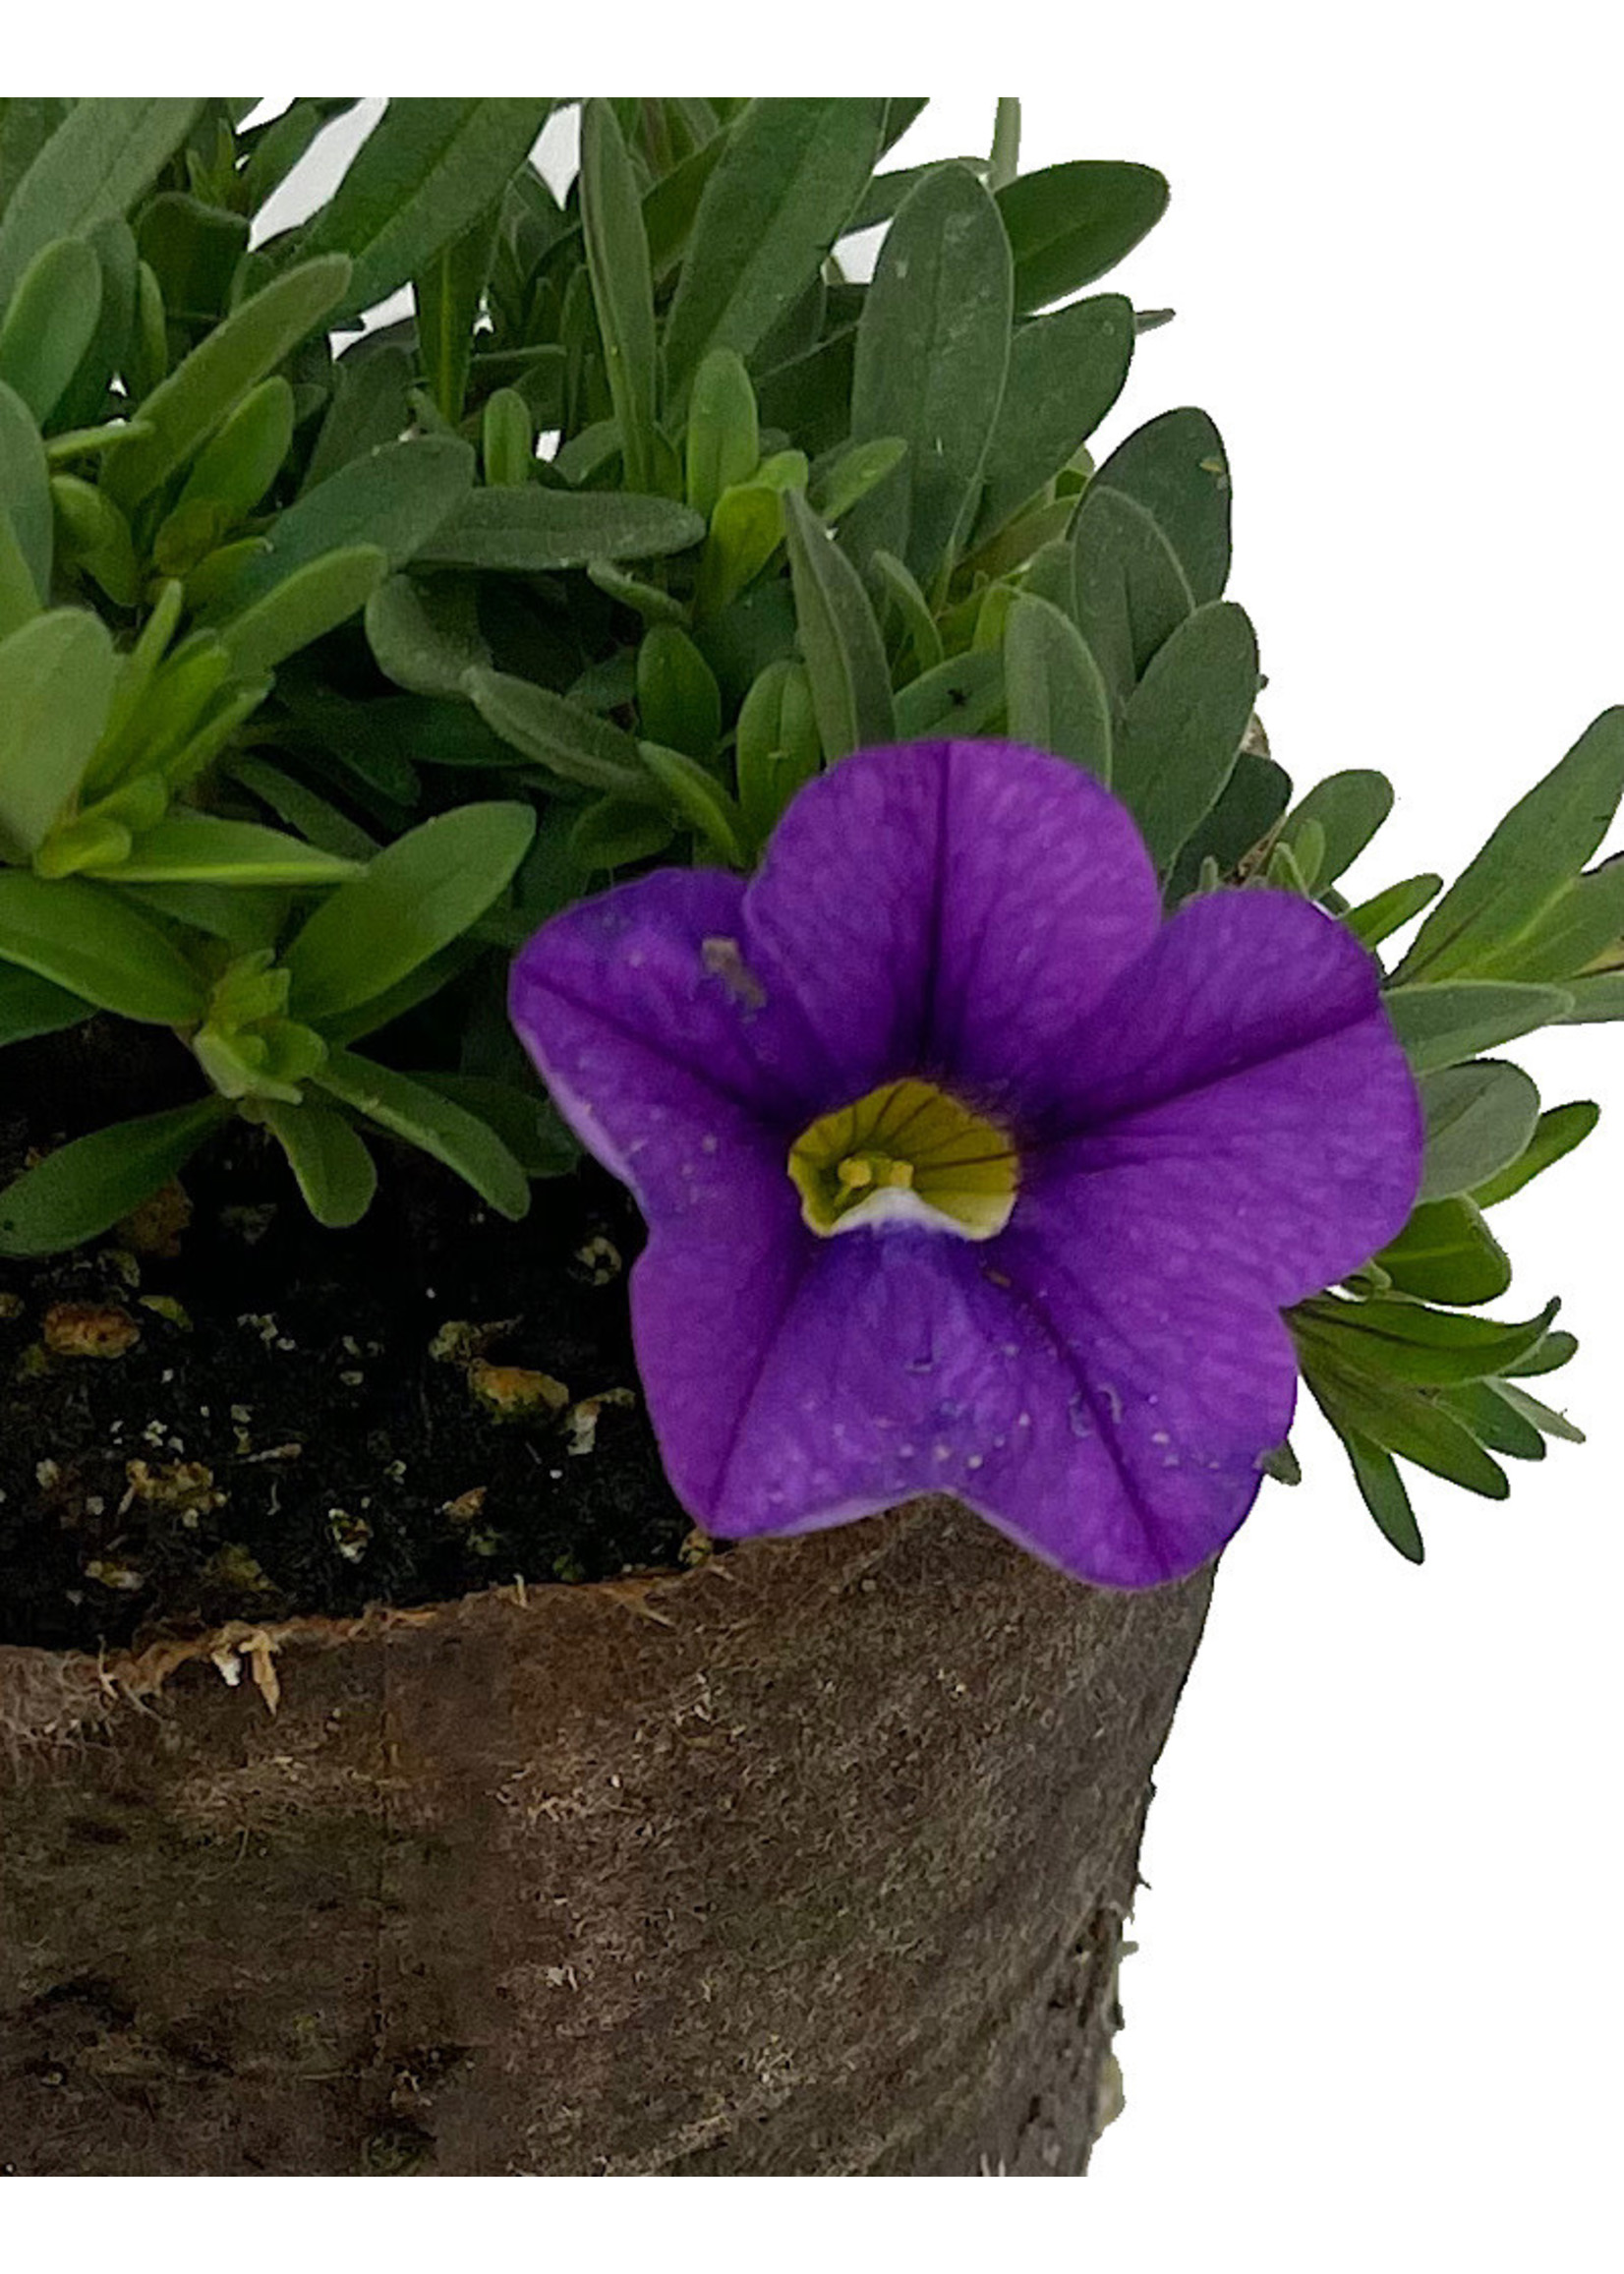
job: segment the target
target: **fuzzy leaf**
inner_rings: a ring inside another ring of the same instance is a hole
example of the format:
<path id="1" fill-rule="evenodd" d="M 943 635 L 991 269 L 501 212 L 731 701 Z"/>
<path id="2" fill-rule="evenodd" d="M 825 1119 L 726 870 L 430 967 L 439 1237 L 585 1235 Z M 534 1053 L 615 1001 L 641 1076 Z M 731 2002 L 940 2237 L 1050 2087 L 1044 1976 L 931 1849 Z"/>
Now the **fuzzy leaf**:
<path id="1" fill-rule="evenodd" d="M 1128 301 L 1115 294 L 1090 298 L 1015 328 L 1004 392 L 983 467 L 983 490 L 975 522 L 975 540 L 987 540 L 1068 464 L 1107 415 L 1125 383 L 1133 348 L 1132 309 Z"/>
<path id="2" fill-rule="evenodd" d="M 1484 981 L 1460 981 L 1393 987 L 1385 992 L 1382 1002 L 1417 1075 L 1459 1064 L 1480 1052 L 1560 1019 L 1572 998 L 1558 988 Z"/>
<path id="3" fill-rule="evenodd" d="M 1537 1089 L 1526 1074 L 1506 1062 L 1483 1060 L 1422 1076 L 1419 1083 L 1425 1124 L 1425 1147 L 1420 1201 L 1428 1202 L 1469 1193 L 1520 1157 L 1532 1138 L 1539 1113 Z"/>
<path id="4" fill-rule="evenodd" d="M 1594 1131 L 1600 1117 L 1600 1108 L 1592 1101 L 1574 1101 L 1542 1112 L 1528 1144 L 1513 1162 L 1473 1190 L 1471 1196 L 1479 1208 L 1486 1208 L 1503 1201 L 1579 1145 Z"/>
<path id="5" fill-rule="evenodd" d="M 1112 779 L 1112 730 L 1110 701 L 1100 671 L 1075 625 L 1056 608 L 1029 593 L 1016 596 L 1007 621 L 1004 643 L 1007 728 L 1012 740 L 1050 751 L 1085 766 L 1108 786 Z"/>
<path id="6" fill-rule="evenodd" d="M 230 1113 L 224 1099 L 211 1097 L 181 1108 L 102 1128 L 50 1153 L 0 1193 L 0 1254 L 22 1256 L 59 1253 L 101 1235 L 177 1175 L 198 1148 Z"/>
<path id="7" fill-rule="evenodd" d="M 895 740 L 897 729 L 884 647 L 858 572 L 831 539 L 804 498 L 792 491 L 784 496 L 783 508 L 800 646 L 810 682 L 814 709 L 826 756 L 832 761 L 861 748 Z"/>
<path id="8" fill-rule="evenodd" d="M 1085 287 L 1116 265 L 1150 230 L 1166 208 L 1169 193 L 1165 177 L 1147 166 L 1110 161 L 1072 161 L 1019 177 L 998 192 L 998 204 L 1015 256 L 1015 307 L 1021 313 L 1040 308 Z"/>
<path id="9" fill-rule="evenodd" d="M 420 554 L 422 564 L 526 573 L 580 567 L 595 559 L 639 560 L 680 553 L 700 543 L 706 533 L 703 521 L 686 506 L 666 497 L 625 493 L 572 492 L 536 486 L 474 491 L 454 509 Z"/>
<path id="10" fill-rule="evenodd" d="M 6 204 L 0 228 L 0 308 L 5 305 L 35 256 L 50 242 L 65 236 L 87 236 L 98 222 L 125 214 L 186 137 L 203 103 L 195 97 L 91 98 L 78 99 L 21 178 Z"/>
<path id="11" fill-rule="evenodd" d="M 1114 787 L 1133 814 L 1154 860 L 1164 869 L 1216 802 L 1234 767 L 1258 687 L 1255 638 L 1246 613 L 1232 603 L 1217 602 L 1200 609 L 1175 629 L 1151 661 L 1125 713 L 1114 755 Z"/>

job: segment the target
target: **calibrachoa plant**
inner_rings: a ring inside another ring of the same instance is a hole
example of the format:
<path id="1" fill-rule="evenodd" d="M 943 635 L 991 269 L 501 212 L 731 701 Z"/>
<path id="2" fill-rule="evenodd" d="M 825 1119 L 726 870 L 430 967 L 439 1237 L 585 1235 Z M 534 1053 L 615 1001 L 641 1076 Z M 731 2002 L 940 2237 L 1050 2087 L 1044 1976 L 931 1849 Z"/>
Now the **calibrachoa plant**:
<path id="1" fill-rule="evenodd" d="M 1169 185 L 1146 164 L 1087 158 L 1021 174 L 1016 105 L 1001 102 L 987 157 L 890 164 L 917 98 L 594 98 L 578 106 L 579 166 L 560 193 L 533 154 L 560 103 L 508 96 L 391 101 L 317 211 L 276 230 L 270 201 L 351 103 L 139 97 L 0 102 L 0 1051 L 99 1020 L 181 1069 L 183 1101 L 60 1144 L 0 1191 L 0 1254 L 39 1255 L 104 1237 L 228 1125 L 279 1152 L 321 1224 L 355 1223 L 398 1141 L 424 1149 L 514 1221 L 586 1143 L 643 1198 L 652 1230 L 634 1298 L 646 1388 L 679 1494 L 718 1533 L 796 1528 L 946 1486 L 1068 1569 L 1137 1585 L 1210 1556 L 1268 1475 L 1296 1481 L 1287 1428 L 1300 1375 L 1340 1435 L 1376 1521 L 1406 1555 L 1422 1552 L 1399 1460 L 1487 1495 L 1573 1426 L 1525 1386 L 1574 1353 L 1552 1304 L 1515 1324 L 1483 1316 L 1512 1275 L 1484 1215 L 1590 1134 L 1594 1104 L 1541 1102 L 1502 1046 L 1541 1025 L 1624 1017 L 1624 861 L 1595 859 L 1624 788 L 1624 713 L 1605 713 L 1502 823 L 1452 888 L 1430 873 L 1345 895 L 1393 799 L 1381 774 L 1355 768 L 1295 794 L 1258 720 L 1258 645 L 1229 582 L 1230 468 L 1213 420 L 1184 406 L 1090 450 L 1165 311 L 1096 286 L 1159 220 Z M 871 276 L 846 241 L 884 229 Z"/>

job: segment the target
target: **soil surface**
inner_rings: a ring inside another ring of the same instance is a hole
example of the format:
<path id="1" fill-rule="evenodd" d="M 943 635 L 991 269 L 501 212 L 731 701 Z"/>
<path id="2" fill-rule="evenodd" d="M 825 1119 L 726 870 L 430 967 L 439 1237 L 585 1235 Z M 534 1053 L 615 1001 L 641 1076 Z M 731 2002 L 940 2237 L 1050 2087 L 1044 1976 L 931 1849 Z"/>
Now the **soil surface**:
<path id="1" fill-rule="evenodd" d="M 0 1262 L 0 1643 L 95 1650 L 194 1632 L 221 1622 L 430 1603 L 504 1582 L 595 1580 L 706 1552 L 667 1486 L 635 1383 L 625 1278 L 643 1236 L 634 1205 L 593 1167 L 535 1187 L 530 1216 L 518 1226 L 492 1214 L 458 1180 L 422 1156 L 379 1140 L 380 1191 L 368 1216 L 349 1233 L 320 1230 L 308 1215 L 278 1147 L 241 1123 L 196 1157 L 183 1183 L 104 1240 L 63 1257 Z M 0 1103 L 0 1179 L 40 1149 L 104 1122 L 197 1094 L 184 1054 L 163 1036 L 134 1097 L 128 1060 L 112 1061 L 106 1030 L 94 1021 L 74 1033 L 7 1050 Z"/>

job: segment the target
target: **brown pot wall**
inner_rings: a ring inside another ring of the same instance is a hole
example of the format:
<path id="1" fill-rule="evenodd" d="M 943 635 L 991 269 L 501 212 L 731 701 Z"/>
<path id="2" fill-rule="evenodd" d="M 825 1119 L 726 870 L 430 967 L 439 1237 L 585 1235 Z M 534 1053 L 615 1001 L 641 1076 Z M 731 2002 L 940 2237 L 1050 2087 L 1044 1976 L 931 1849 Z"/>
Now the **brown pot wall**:
<path id="1" fill-rule="evenodd" d="M 0 2166 L 20 2174 L 1078 2172 L 1109 2101 L 1118 1933 L 1131 1899 L 1149 1778 L 1201 1629 L 1209 1580 L 1131 1598 L 1089 1591 L 1042 1568 L 950 1504 L 928 1502 L 796 1543 L 750 1545 L 682 1576 L 488 1595 L 343 1626 L 317 1620 L 215 1637 L 234 1688 L 205 1652 L 120 1662 L 0 1648 Z"/>

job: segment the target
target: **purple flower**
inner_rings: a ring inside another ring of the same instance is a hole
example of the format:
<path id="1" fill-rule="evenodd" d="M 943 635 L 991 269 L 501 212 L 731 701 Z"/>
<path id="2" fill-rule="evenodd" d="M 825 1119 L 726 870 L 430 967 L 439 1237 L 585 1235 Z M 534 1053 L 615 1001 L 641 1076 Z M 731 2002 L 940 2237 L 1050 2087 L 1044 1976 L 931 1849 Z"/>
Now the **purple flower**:
<path id="1" fill-rule="evenodd" d="M 1009 743 L 951 741 L 858 753 L 804 789 L 783 819 L 753 881 L 708 869 L 660 871 L 568 910 L 531 940 L 513 971 L 511 1015 L 561 1111 L 586 1146 L 635 1192 L 651 1233 L 630 1290 L 640 1372 L 671 1484 L 700 1526 L 721 1537 L 800 1532 L 866 1515 L 930 1489 L 950 1491 L 1041 1556 L 1093 1583 L 1133 1588 L 1181 1576 L 1214 1555 L 1244 1518 L 1293 1415 L 1297 1366 L 1280 1310 L 1359 1267 L 1404 1224 L 1420 1182 L 1421 1119 L 1413 1079 L 1379 1002 L 1376 964 L 1348 930 L 1302 899 L 1265 890 L 1209 895 L 1163 922 L 1154 871 L 1128 811 L 1085 772 Z"/>

